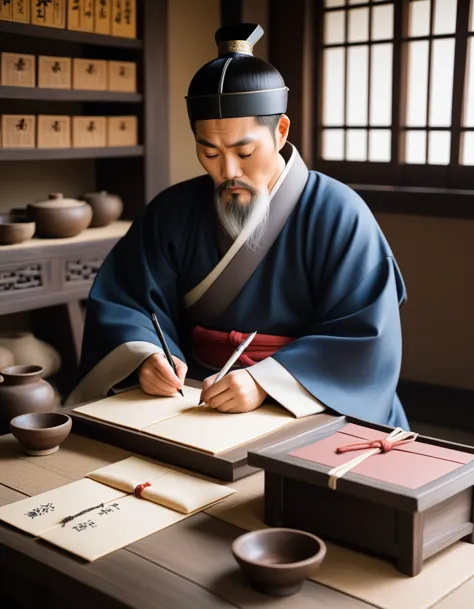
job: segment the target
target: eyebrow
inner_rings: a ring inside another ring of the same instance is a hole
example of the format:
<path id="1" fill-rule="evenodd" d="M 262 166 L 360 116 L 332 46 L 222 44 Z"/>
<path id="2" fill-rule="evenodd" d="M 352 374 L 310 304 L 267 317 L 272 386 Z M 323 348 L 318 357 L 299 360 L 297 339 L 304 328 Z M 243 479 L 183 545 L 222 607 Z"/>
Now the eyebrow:
<path id="1" fill-rule="evenodd" d="M 242 146 L 246 145 L 255 141 L 255 138 L 249 136 L 249 137 L 244 138 L 230 145 L 229 148 L 233 148 Z M 199 138 L 198 143 L 204 146 L 212 148 L 217 148 L 217 146 L 203 139 Z"/>

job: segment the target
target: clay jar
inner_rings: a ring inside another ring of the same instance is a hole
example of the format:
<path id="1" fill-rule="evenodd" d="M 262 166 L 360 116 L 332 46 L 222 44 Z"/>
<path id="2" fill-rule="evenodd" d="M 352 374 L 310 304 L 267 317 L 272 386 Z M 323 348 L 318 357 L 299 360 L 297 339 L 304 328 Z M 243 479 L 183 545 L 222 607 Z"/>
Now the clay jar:
<path id="1" fill-rule="evenodd" d="M 101 192 L 88 193 L 83 196 L 83 199 L 92 207 L 93 215 L 90 227 L 100 227 L 105 226 L 119 219 L 123 211 L 123 202 L 119 196 L 109 193 L 106 191 L 99 191 Z"/>
<path id="2" fill-rule="evenodd" d="M 92 218 L 92 210 L 90 206 L 87 202 L 69 198 L 64 198 L 61 193 L 51 193 L 48 200 L 28 204 L 27 209 L 28 218 L 36 223 L 36 235 L 48 238 L 66 238 L 76 236 L 88 227 Z"/>
<path id="3" fill-rule="evenodd" d="M 51 385 L 41 378 L 43 371 L 42 367 L 33 365 L 29 366 L 19 365 L 5 368 L 0 371 L 3 380 L 0 384 L 0 434 L 8 433 L 10 420 L 21 414 L 52 411 L 56 409 L 55 393 Z"/>

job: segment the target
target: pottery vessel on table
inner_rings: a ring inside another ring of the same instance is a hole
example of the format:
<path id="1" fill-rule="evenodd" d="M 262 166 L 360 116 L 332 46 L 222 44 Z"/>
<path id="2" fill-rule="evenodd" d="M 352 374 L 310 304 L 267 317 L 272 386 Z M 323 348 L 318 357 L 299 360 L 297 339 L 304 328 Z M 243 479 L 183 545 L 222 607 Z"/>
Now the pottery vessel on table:
<path id="1" fill-rule="evenodd" d="M 101 192 L 88 193 L 83 196 L 83 199 L 92 207 L 93 215 L 90 227 L 100 227 L 105 226 L 119 219 L 123 211 L 123 202 L 119 196 L 109 193 L 106 191 L 99 191 Z"/>
<path id="2" fill-rule="evenodd" d="M 42 456 L 51 454 L 57 452 L 61 443 L 65 440 L 71 431 L 72 421 L 68 415 L 58 412 L 50 412 L 48 413 L 32 413 L 18 416 L 13 419 L 10 424 L 10 429 L 15 438 L 22 444 L 27 454 L 35 456 Z"/>
<path id="3" fill-rule="evenodd" d="M 15 365 L 35 365 L 40 366 L 43 370 L 43 377 L 46 378 L 54 374 L 60 369 L 61 363 L 61 358 L 58 352 L 49 344 L 37 338 L 30 332 L 8 332 L 0 333 L 0 346 L 6 348 L 13 356 Z"/>
<path id="4" fill-rule="evenodd" d="M 69 198 L 64 198 L 61 193 L 54 193 L 49 195 L 48 200 L 36 202 L 28 204 L 27 208 L 28 218 L 36 223 L 36 235 L 49 238 L 66 238 L 76 236 L 88 227 L 92 218 L 92 209 L 87 202 Z"/>
<path id="5" fill-rule="evenodd" d="M 36 226 L 35 222 L 29 221 L 25 218 L 19 215 L 12 213 L 8 213 L 4 214 L 0 214 L 0 245 L 14 245 L 31 239 L 34 235 Z"/>
<path id="6" fill-rule="evenodd" d="M 53 411 L 56 406 L 55 393 L 51 385 L 41 377 L 43 370 L 40 366 L 31 365 L 27 366 L 17 365 L 0 369 L 0 374 L 3 380 L 0 384 L 0 433 L 8 433 L 10 421 L 15 417 L 22 414 Z"/>
<path id="7" fill-rule="evenodd" d="M 302 587 L 305 580 L 314 574 L 321 564 L 325 557 L 327 549 L 325 543 L 317 537 L 304 531 L 285 528 L 266 528 L 246 533 L 235 539 L 232 545 L 232 552 L 234 557 L 251 584 L 253 588 L 264 594 L 271 596 L 287 596 L 297 593 Z"/>

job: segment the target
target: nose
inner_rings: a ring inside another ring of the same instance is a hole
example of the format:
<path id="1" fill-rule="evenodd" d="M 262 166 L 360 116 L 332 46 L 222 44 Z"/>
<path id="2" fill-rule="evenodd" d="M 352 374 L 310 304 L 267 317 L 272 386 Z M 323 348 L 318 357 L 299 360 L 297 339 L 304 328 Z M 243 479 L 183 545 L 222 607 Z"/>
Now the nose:
<path id="1" fill-rule="evenodd" d="M 221 175 L 224 180 L 230 180 L 235 179 L 243 177 L 242 176 L 240 165 L 237 160 L 231 155 L 228 156 L 222 155 L 221 168 Z"/>

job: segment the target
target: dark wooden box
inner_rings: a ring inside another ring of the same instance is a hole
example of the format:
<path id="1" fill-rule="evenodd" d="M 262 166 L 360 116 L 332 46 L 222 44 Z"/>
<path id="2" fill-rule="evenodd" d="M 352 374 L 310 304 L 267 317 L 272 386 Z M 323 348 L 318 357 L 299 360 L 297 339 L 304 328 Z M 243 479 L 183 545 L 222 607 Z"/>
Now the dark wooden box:
<path id="1" fill-rule="evenodd" d="M 392 432 L 393 428 L 362 422 L 355 418 L 343 416 L 317 428 L 248 453 L 248 465 L 265 470 L 265 523 L 270 526 L 280 526 L 306 530 L 327 539 L 395 561 L 399 571 L 411 576 L 421 572 L 423 561 L 459 540 L 474 543 L 473 518 L 474 448 L 419 435 L 413 443 L 392 448 L 391 452 L 372 454 L 364 463 L 372 459 L 382 460 L 391 455 L 385 462 L 378 460 L 377 467 L 383 464 L 392 469 L 387 478 L 393 477 L 394 458 L 405 465 L 395 473 L 399 477 L 425 477 L 437 467 L 444 472 L 430 481 L 414 488 L 381 480 L 360 472 L 362 464 L 338 478 L 335 490 L 328 486 L 333 463 L 328 465 L 288 454 L 324 440 L 327 447 L 332 441 L 328 437 L 347 433 L 355 427 L 345 427 L 350 423 L 360 426 L 374 434 L 374 429 L 382 438 Z M 335 450 L 326 449 L 344 463 L 361 454 L 362 449 L 337 456 Z M 447 459 L 432 456 L 439 450 L 440 446 L 446 456 L 451 451 L 458 451 Z M 362 442 L 356 437 L 351 437 L 349 443 Z"/>

